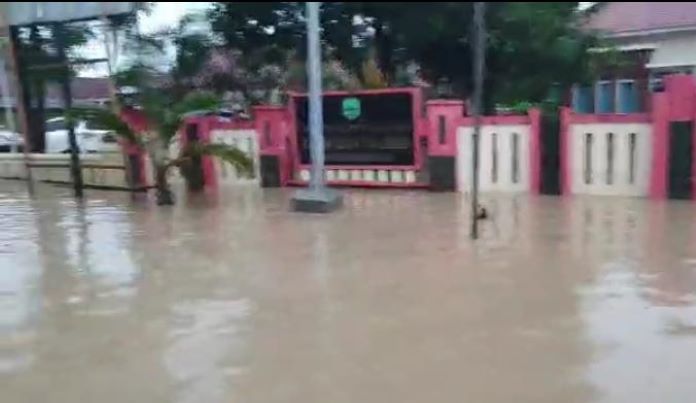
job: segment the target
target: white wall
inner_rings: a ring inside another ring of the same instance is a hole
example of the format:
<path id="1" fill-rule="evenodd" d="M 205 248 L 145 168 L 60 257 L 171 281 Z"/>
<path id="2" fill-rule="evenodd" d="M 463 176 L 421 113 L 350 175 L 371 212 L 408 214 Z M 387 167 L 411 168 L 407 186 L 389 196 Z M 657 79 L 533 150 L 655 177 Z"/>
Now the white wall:
<path id="1" fill-rule="evenodd" d="M 648 67 L 654 68 L 671 67 L 692 66 L 696 65 L 696 32 L 681 32 L 657 34 L 648 35 L 638 39 L 634 39 L 633 42 L 642 44 L 646 43 L 655 47 L 651 55 Z"/>
<path id="2" fill-rule="evenodd" d="M 481 191 L 515 192 L 524 192 L 529 190 L 530 172 L 529 150 L 530 136 L 530 125 L 484 125 L 481 129 L 480 147 L 479 184 Z M 458 128 L 457 137 L 458 144 L 457 167 L 457 187 L 460 192 L 470 192 L 473 173 L 473 127 L 466 126 Z M 513 137 L 516 133 L 518 137 L 517 170 L 517 180 L 513 182 Z M 494 137 L 497 137 L 497 177 L 495 182 L 493 176 L 493 167 L 494 163 L 493 150 Z"/>
<path id="3" fill-rule="evenodd" d="M 220 184 L 229 183 L 259 183 L 260 174 L 259 167 L 260 163 L 258 138 L 255 130 L 246 129 L 244 130 L 215 130 L 211 132 L 211 143 L 225 144 L 234 146 L 242 151 L 254 161 L 254 173 L 250 176 L 242 175 L 230 164 L 214 159 L 215 168 L 218 176 L 218 180 Z"/>
<path id="4" fill-rule="evenodd" d="M 651 125 L 643 123 L 616 123 L 604 124 L 572 124 L 570 128 L 569 155 L 571 155 L 571 192 L 577 194 L 643 196 L 648 194 L 650 172 L 651 152 Z M 613 133 L 613 172 L 610 184 L 608 180 L 608 133 Z M 590 184 L 586 183 L 586 158 L 587 148 L 586 143 L 587 133 L 592 133 L 590 173 Z M 634 158 L 634 168 L 633 184 L 630 180 L 630 133 L 636 133 L 636 142 Z"/>

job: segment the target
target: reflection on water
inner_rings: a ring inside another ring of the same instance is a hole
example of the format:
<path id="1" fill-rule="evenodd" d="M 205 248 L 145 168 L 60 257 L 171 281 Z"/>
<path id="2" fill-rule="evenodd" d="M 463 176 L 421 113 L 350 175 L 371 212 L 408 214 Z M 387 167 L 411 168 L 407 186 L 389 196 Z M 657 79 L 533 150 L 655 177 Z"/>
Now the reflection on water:
<path id="1" fill-rule="evenodd" d="M 659 203 L 636 199 L 485 196 L 483 200 L 493 217 L 483 222 L 482 240 L 473 245 L 469 240 L 468 200 L 460 195 L 391 191 L 348 191 L 345 210 L 324 217 L 287 212 L 289 192 L 241 187 L 187 199 L 172 209 L 160 208 L 115 192 L 90 191 L 84 203 L 74 203 L 67 189 L 39 186 L 36 199 L 27 198 L 22 183 L 0 182 L 0 387 L 5 402 L 75 402 L 393 402 L 627 402 L 690 401 L 696 392 L 690 364 L 696 361 L 696 208 L 690 203 Z"/>
<path id="2" fill-rule="evenodd" d="M 241 330 L 233 323 L 244 319 L 249 315 L 250 309 L 249 302 L 245 300 L 229 301 L 185 301 L 173 306 L 174 328 L 170 334 L 167 350 L 164 357 L 164 364 L 172 378 L 183 387 L 177 402 L 212 402 L 225 401 L 225 395 L 228 391 L 226 385 L 226 377 L 240 373 L 237 367 L 223 365 L 231 349 L 241 351 L 237 333 Z"/>

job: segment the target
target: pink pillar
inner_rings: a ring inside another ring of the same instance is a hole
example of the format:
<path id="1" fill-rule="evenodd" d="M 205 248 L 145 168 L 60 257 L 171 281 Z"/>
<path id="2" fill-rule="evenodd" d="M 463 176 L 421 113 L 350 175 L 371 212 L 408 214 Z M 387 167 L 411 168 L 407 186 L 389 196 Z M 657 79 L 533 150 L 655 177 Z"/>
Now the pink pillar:
<path id="1" fill-rule="evenodd" d="M 213 189 L 218 189 L 218 183 L 215 165 L 213 157 L 204 156 L 201 161 L 205 186 L 206 188 Z M 198 125 L 198 136 L 200 144 L 209 144 L 211 140 L 212 120 L 218 118 L 210 116 L 212 117 L 199 117 L 196 122 Z M 183 129 L 182 137 L 186 137 L 187 133 L 186 132 L 186 125 Z"/>
<path id="2" fill-rule="evenodd" d="M 668 194 L 668 176 L 670 153 L 670 122 L 692 121 L 696 128 L 696 82 L 693 76 L 684 74 L 666 76 L 664 80 L 665 92 L 653 94 L 653 108 L 652 112 L 653 126 L 653 155 L 650 188 L 650 197 L 663 200 Z M 696 199 L 696 184 L 693 180 L 696 176 L 696 165 L 692 164 L 692 198 Z M 692 162 L 696 160 L 696 147 L 692 147 Z M 696 130 L 692 130 L 693 142 L 696 146 Z"/>
<path id="3" fill-rule="evenodd" d="M 561 195 L 570 195 L 572 191 L 571 183 L 572 185 L 572 154 L 569 149 L 570 139 L 570 126 L 572 114 L 571 109 L 567 107 L 562 107 L 560 111 L 560 130 L 559 134 L 560 138 L 559 144 L 560 150 L 560 179 Z"/>
<path id="4" fill-rule="evenodd" d="M 431 190 L 438 191 L 454 191 L 457 187 L 457 129 L 462 124 L 463 116 L 463 102 L 456 100 L 435 100 L 426 102 L 428 148 L 429 184 Z"/>
<path id="5" fill-rule="evenodd" d="M 651 167 L 650 190 L 650 197 L 656 199 L 662 199 L 666 198 L 667 192 L 667 172 L 669 148 L 669 135 L 668 131 L 669 121 L 668 111 L 669 113 L 667 93 L 654 93 L 652 100 L 652 120 L 653 124 L 652 133 L 652 156 Z"/>
<path id="6" fill-rule="evenodd" d="M 528 109 L 528 114 L 530 122 L 530 192 L 533 194 L 539 194 L 541 189 L 541 132 L 541 111 L 536 108 Z"/>
<path id="7" fill-rule="evenodd" d="M 147 180 L 146 169 L 149 169 L 146 165 L 146 151 L 136 144 L 119 137 L 118 141 L 125 159 L 125 163 L 129 165 L 130 172 L 135 171 L 139 173 L 138 177 L 134 178 L 132 184 L 135 188 L 148 186 Z M 121 112 L 121 119 L 138 133 L 147 129 L 147 122 L 144 115 L 138 111 L 133 109 L 124 108 Z"/>
<path id="8" fill-rule="evenodd" d="M 457 145 L 456 132 L 463 116 L 463 101 L 455 100 L 433 100 L 426 102 L 426 106 L 429 153 L 430 156 L 444 156 L 455 157 L 457 153 Z"/>
<path id="9" fill-rule="evenodd" d="M 204 144 L 210 143 L 211 139 L 211 132 L 214 120 L 218 117 L 210 116 L 194 116 L 186 119 L 179 131 L 178 136 L 179 146 L 182 151 L 187 146 L 189 139 L 189 132 L 191 125 L 195 125 L 196 134 L 199 143 Z M 218 184 L 214 158 L 209 156 L 203 156 L 201 159 L 201 166 L 205 188 L 212 189 L 217 189 Z"/>
<path id="10" fill-rule="evenodd" d="M 291 178 L 294 169 L 295 153 L 293 149 L 294 142 L 290 139 L 289 134 L 291 123 L 290 115 L 287 108 L 280 106 L 257 106 L 253 108 L 254 114 L 254 125 L 258 138 L 261 166 L 262 186 L 285 186 Z"/>

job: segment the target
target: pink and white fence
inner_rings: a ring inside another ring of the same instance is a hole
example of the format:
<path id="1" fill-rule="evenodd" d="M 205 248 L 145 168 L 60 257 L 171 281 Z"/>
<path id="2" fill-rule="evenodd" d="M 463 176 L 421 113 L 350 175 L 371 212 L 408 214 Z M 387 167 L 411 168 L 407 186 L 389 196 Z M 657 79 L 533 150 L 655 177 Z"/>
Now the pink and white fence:
<path id="1" fill-rule="evenodd" d="M 549 191 L 547 184 L 553 182 L 562 195 L 590 195 L 696 199 L 696 82 L 692 76 L 676 75 L 665 78 L 665 91 L 653 94 L 650 113 L 574 115 L 568 108 L 561 108 L 556 133 L 543 133 L 546 123 L 539 110 L 532 109 L 523 115 L 482 117 L 479 182 L 482 192 L 511 192 L 536 194 Z M 330 185 L 373 187 L 427 188 L 432 190 L 469 192 L 472 181 L 472 150 L 473 118 L 466 116 L 463 102 L 455 100 L 433 100 L 423 103 L 419 88 L 359 92 L 366 96 L 388 93 L 409 94 L 412 101 L 413 163 L 401 166 L 369 165 L 328 165 L 324 174 Z M 254 159 L 257 170 L 252 177 L 241 176 L 231 168 L 204 157 L 201 163 L 206 186 L 215 187 L 225 183 L 258 183 L 262 186 L 304 186 L 309 178 L 309 168 L 300 161 L 294 104 L 290 102 L 287 106 L 254 108 L 252 120 L 227 120 L 216 117 L 198 117 L 190 119 L 180 135 L 181 143 L 192 140 L 236 145 Z"/>

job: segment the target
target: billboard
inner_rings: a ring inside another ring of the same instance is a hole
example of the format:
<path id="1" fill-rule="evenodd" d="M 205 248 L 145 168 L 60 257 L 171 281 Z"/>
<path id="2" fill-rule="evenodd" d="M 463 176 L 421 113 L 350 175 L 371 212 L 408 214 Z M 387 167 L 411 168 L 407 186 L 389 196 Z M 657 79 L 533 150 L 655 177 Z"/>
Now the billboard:
<path id="1" fill-rule="evenodd" d="M 325 161 L 327 165 L 412 165 L 414 161 L 413 95 L 407 92 L 399 93 L 358 93 L 352 94 L 323 94 Z M 296 108 L 296 127 L 300 160 L 302 164 L 310 164 L 308 108 L 308 101 L 305 95 L 294 96 Z"/>
<path id="2" fill-rule="evenodd" d="M 2 5 L 6 16 L 3 23 L 11 25 L 27 25 L 41 23 L 46 23 L 63 22 L 84 20 L 100 18 L 103 14 L 107 16 L 111 15 L 126 14 L 134 11 L 138 2 L 8 2 Z"/>

